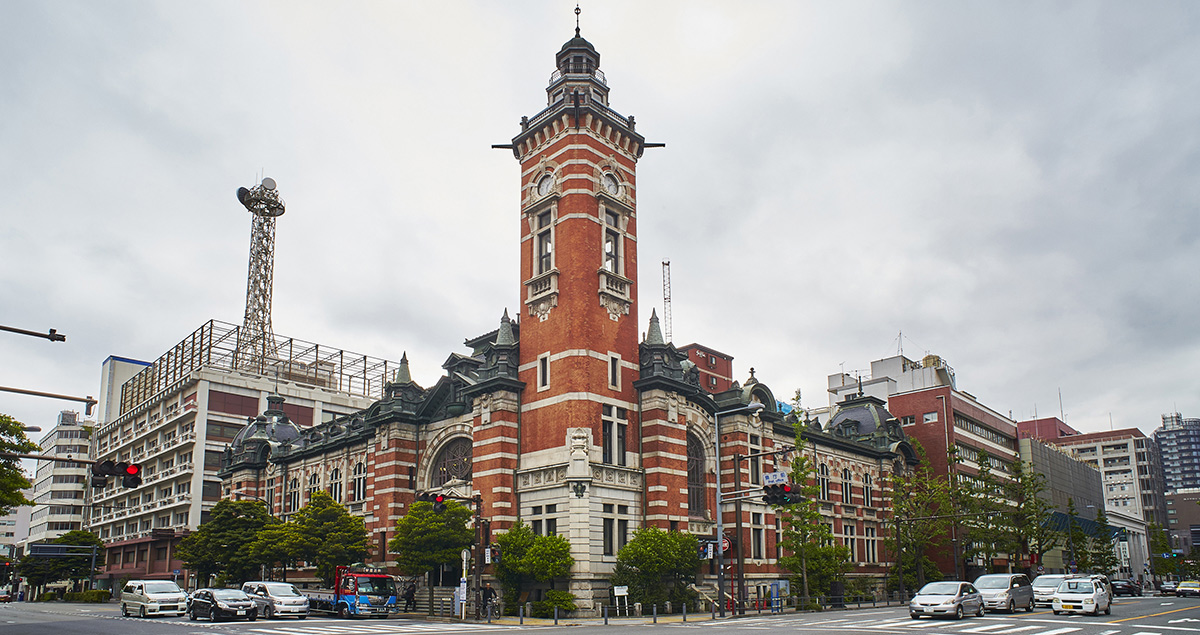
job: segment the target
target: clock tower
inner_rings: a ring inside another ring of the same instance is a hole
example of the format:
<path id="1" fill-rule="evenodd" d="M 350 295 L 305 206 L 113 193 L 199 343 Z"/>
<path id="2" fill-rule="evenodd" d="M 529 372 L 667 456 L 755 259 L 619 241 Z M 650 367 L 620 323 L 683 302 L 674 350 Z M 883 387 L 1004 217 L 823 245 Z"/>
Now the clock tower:
<path id="1" fill-rule="evenodd" d="M 572 591 L 586 604 L 600 578 L 611 573 L 621 527 L 630 527 L 642 511 L 644 490 L 639 462 L 638 363 L 636 164 L 646 145 L 635 129 L 635 119 L 620 114 L 609 106 L 609 88 L 596 47 L 580 36 L 579 29 L 558 53 L 547 91 L 548 107 L 531 117 L 524 117 L 511 147 L 521 166 L 520 273 L 523 318 L 520 325 L 519 379 L 525 384 L 520 405 L 517 504 L 520 516 L 535 527 L 541 526 L 539 515 L 557 514 L 554 532 L 569 538 L 576 563 L 572 576 Z"/>

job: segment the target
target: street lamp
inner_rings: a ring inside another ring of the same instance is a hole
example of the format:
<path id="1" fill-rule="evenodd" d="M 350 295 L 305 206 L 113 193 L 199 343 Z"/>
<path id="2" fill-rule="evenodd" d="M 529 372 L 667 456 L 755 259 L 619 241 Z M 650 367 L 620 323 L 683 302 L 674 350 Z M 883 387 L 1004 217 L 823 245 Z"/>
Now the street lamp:
<path id="1" fill-rule="evenodd" d="M 713 442 L 716 471 L 716 490 L 715 494 L 716 510 L 716 547 L 718 564 L 717 569 L 717 599 L 719 606 L 720 617 L 725 617 L 725 604 L 722 595 L 724 591 L 724 544 L 722 498 L 722 484 L 720 462 L 720 416 L 746 411 L 756 414 L 766 407 L 760 402 L 756 400 L 746 405 L 740 405 L 714 413 L 714 435 Z"/>

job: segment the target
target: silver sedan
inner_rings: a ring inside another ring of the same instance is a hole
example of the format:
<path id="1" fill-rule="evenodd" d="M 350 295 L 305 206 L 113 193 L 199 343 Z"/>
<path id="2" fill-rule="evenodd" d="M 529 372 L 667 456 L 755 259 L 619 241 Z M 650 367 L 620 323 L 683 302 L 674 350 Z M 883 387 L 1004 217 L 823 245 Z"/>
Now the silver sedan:
<path id="1" fill-rule="evenodd" d="M 922 616 L 963 618 L 965 614 L 984 615 L 984 606 L 982 596 L 972 584 L 964 581 L 942 581 L 927 583 L 910 602 L 909 611 L 912 619 L 918 619 Z"/>

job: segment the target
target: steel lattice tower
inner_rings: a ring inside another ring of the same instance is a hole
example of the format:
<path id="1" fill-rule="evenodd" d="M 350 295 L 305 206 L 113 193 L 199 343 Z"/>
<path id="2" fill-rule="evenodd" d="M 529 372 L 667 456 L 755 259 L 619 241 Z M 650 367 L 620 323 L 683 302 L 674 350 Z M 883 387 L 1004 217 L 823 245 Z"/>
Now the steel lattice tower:
<path id="1" fill-rule="evenodd" d="M 262 180 L 261 184 L 250 189 L 238 188 L 237 198 L 252 214 L 252 224 L 246 301 L 244 319 L 238 338 L 236 366 L 264 371 L 270 360 L 277 356 L 271 317 L 275 231 L 276 219 L 285 212 L 284 203 L 277 193 L 275 181 L 268 177 Z"/>

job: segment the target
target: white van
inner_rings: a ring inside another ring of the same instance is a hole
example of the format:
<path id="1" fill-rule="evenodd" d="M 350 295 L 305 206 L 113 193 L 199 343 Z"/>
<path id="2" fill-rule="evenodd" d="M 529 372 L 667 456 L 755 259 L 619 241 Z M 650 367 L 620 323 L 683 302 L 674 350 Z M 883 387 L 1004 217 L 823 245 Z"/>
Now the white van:
<path id="1" fill-rule="evenodd" d="M 171 580 L 131 580 L 123 587 L 120 598 L 122 615 L 127 617 L 134 614 L 144 618 L 153 615 L 165 615 L 184 616 L 187 609 L 187 595 Z"/>

